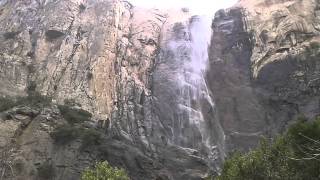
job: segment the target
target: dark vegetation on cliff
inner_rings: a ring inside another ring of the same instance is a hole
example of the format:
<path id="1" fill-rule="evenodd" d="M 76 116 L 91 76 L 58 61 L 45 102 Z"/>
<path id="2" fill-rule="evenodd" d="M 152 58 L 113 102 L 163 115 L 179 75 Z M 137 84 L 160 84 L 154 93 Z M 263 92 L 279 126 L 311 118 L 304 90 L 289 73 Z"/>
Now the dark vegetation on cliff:
<path id="1" fill-rule="evenodd" d="M 0 112 L 5 111 L 12 108 L 16 106 L 23 106 L 21 105 L 30 106 L 34 106 L 38 107 L 41 106 L 41 107 L 49 105 L 51 102 L 51 98 L 44 96 L 43 96 L 38 93 L 32 93 L 27 96 L 21 97 L 11 98 L 13 97 L 0 97 Z"/>
<path id="2" fill-rule="evenodd" d="M 101 133 L 96 130 L 92 129 L 87 129 L 80 127 L 74 127 L 67 124 L 68 125 L 63 125 L 59 126 L 50 134 L 57 144 L 61 145 L 65 145 L 77 139 L 81 139 L 82 144 L 81 145 L 81 149 L 83 150 L 87 147 L 100 144 L 102 139 L 101 137 Z"/>
<path id="3" fill-rule="evenodd" d="M 59 105 L 58 107 L 60 111 L 64 118 L 65 119 L 69 122 L 67 123 L 73 124 L 87 121 L 91 119 L 92 115 L 92 114 L 84 110 L 80 109 L 76 109 L 71 107 L 67 105 Z"/>
<path id="4" fill-rule="evenodd" d="M 271 142 L 265 139 L 261 142 L 258 148 L 246 154 L 235 153 L 225 162 L 222 173 L 217 179 L 220 180 L 262 180 L 266 179 L 279 180 L 315 180 L 320 178 L 320 121 L 319 117 L 313 121 L 309 121 L 305 118 L 300 118 L 298 122 L 290 127 L 286 133 L 276 138 Z"/>

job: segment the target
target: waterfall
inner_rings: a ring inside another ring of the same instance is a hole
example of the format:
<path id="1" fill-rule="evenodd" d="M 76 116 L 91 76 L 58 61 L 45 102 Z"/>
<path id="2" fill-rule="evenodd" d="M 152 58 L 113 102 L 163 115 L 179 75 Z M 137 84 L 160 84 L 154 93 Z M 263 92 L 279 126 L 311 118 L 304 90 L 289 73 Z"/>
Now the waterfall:
<path id="1" fill-rule="evenodd" d="M 171 130 L 166 134 L 171 134 L 171 143 L 182 147 L 199 151 L 199 153 L 212 161 L 216 161 L 221 162 L 224 156 L 224 133 L 216 114 L 214 102 L 206 82 L 206 73 L 208 66 L 208 48 L 210 44 L 212 32 L 211 27 L 212 18 L 204 16 L 193 16 L 186 22 L 176 22 L 170 31 L 171 35 L 166 41 L 166 46 L 162 49 L 165 49 L 162 59 L 162 64 L 158 69 L 158 73 L 155 77 L 157 82 L 156 91 L 159 94 L 158 99 L 160 103 L 159 108 L 160 119 L 164 121 L 171 120 L 162 124 L 169 124 L 166 128 Z"/>

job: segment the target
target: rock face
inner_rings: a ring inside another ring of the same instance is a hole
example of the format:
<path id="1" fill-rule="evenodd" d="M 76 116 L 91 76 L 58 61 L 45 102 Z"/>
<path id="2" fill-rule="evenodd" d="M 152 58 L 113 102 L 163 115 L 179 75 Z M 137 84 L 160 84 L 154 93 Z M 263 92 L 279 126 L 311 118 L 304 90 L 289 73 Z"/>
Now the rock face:
<path id="1" fill-rule="evenodd" d="M 262 135 L 272 136 L 285 130 L 286 126 L 301 114 L 310 117 L 319 116 L 319 71 L 318 67 L 319 51 L 319 1 L 310 0 L 300 1 L 291 0 L 283 1 L 267 1 L 262 0 L 256 1 L 245 0 L 239 2 L 237 6 L 225 11 L 223 10 L 217 12 L 213 25 L 213 35 L 210 50 L 210 68 L 207 73 L 207 78 L 216 104 L 218 116 L 226 135 L 227 147 L 229 151 L 240 148 L 248 149 L 256 144 Z"/>
<path id="2" fill-rule="evenodd" d="M 89 146 L 84 146 L 84 139 L 80 136 L 66 144 L 57 142 L 52 134 L 59 126 L 68 127 L 68 123 L 61 114 L 55 105 L 41 107 L 27 105 L 29 106 L 18 106 L 1 113 L 0 124 L 0 130 L 1 134 L 0 138 L 1 158 L 1 177 L 10 180 L 22 179 L 26 180 L 41 179 L 45 179 L 78 180 L 82 171 L 96 162 L 107 160 L 114 166 L 126 168 L 132 180 L 165 179 L 197 179 L 205 173 L 208 168 L 205 162 L 198 157 L 187 154 L 185 150 L 174 147 L 159 147 L 158 152 L 156 157 L 150 156 L 148 148 L 139 147 L 133 142 L 122 137 L 106 134 L 104 129 L 86 125 L 94 122 L 86 122 L 82 124 L 72 124 L 74 128 L 83 133 L 87 130 L 100 134 L 100 138 L 99 142 L 88 141 Z M 61 131 L 59 136 L 63 141 L 71 137 L 66 134 L 69 131 Z"/>
<path id="3" fill-rule="evenodd" d="M 207 176 L 210 170 L 204 156 L 195 149 L 188 148 L 172 141 L 172 135 L 167 135 L 167 128 L 172 126 L 163 126 L 159 117 L 154 111 L 154 104 L 158 102 L 154 93 L 154 80 L 153 75 L 156 71 L 156 60 L 161 53 L 163 41 L 175 22 L 185 22 L 190 16 L 184 12 L 162 12 L 158 10 L 147 10 L 135 8 L 128 2 L 115 0 L 94 0 L 84 1 L 80 0 L 60 1 L 53 0 L 45 1 L 15 1 L 1 1 L 1 43 L 0 50 L 1 55 L 0 74 L 0 90 L 1 96 L 26 96 L 31 90 L 53 98 L 53 104 L 62 104 L 69 101 L 93 113 L 93 120 L 102 124 L 107 130 L 105 137 L 105 143 L 97 147 L 93 146 L 88 152 L 81 152 L 76 141 L 65 147 L 55 146 L 49 134 L 54 131 L 62 117 L 58 116 L 53 118 L 55 123 L 39 123 L 45 120 L 33 120 L 20 132 L 21 120 L 2 119 L 4 124 L 1 130 L 3 147 L 19 146 L 14 150 L 25 153 L 18 157 L 25 158 L 31 170 L 26 170 L 29 179 L 35 179 L 40 166 L 49 160 L 56 170 L 56 179 L 78 179 L 80 171 L 97 160 L 107 160 L 113 165 L 120 166 L 126 168 L 133 179 L 197 179 Z M 20 143 L 7 143 L 8 139 L 16 140 L 23 138 Z M 20 176 L 8 173 L 7 178 L 18 179 Z M 42 125 L 49 128 L 44 132 L 40 129 Z M 34 143 L 29 144 L 28 139 L 34 139 Z M 199 139 L 190 139 L 189 144 Z M 48 109 L 55 112 L 54 106 Z M 11 154 L 13 158 L 19 155 Z M 90 125 L 90 121 L 83 124 Z M 26 143 L 28 147 L 22 146 Z"/>
<path id="4" fill-rule="evenodd" d="M 259 0 L 243 0 L 230 9 L 218 11 L 213 21 L 199 16 L 192 16 L 185 11 L 167 11 L 139 9 L 126 1 L 114 0 L 13 0 L 9 1 L 1 0 L 0 8 L 0 95 L 14 98 L 38 92 L 53 99 L 53 103 L 45 107 L 36 107 L 29 105 L 15 105 L 0 114 L 0 149 L 5 159 L 2 169 L 7 179 L 37 179 L 47 161 L 56 174 L 53 179 L 78 179 L 81 171 L 96 161 L 107 160 L 113 165 L 125 168 L 132 179 L 167 179 L 171 180 L 188 179 L 201 179 L 217 171 L 227 154 L 236 149 L 248 150 L 256 145 L 261 136 L 271 137 L 280 132 L 294 119 L 302 113 L 311 118 L 319 114 L 319 59 L 320 2 L 315 0 L 286 0 L 281 1 Z M 93 129 L 103 136 L 101 143 L 91 145 L 85 150 L 81 149 L 81 136 L 64 146 L 57 145 L 50 135 L 58 126 L 69 124 L 59 111 L 56 105 L 71 102 L 72 106 L 87 110 L 93 114 L 92 120 L 72 125 L 76 128 Z"/>

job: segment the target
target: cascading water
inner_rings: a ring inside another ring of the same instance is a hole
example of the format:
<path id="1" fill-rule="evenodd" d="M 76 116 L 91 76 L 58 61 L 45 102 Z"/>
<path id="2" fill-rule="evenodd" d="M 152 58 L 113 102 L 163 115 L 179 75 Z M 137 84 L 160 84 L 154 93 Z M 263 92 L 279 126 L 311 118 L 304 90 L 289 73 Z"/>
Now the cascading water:
<path id="1" fill-rule="evenodd" d="M 211 18 L 203 16 L 194 16 L 187 22 L 180 22 L 175 24 L 170 32 L 171 36 L 167 40 L 161 60 L 162 64 L 159 65 L 157 74 L 155 75 L 156 79 L 155 93 L 158 94 L 157 98 L 159 102 L 159 113 L 164 129 L 171 129 L 166 133 L 169 138 L 170 143 L 189 149 L 196 150 L 203 156 L 214 163 L 216 159 L 219 163 L 224 157 L 224 133 L 218 120 L 212 98 L 206 84 L 206 73 L 208 61 L 208 49 L 211 39 L 212 32 L 211 29 Z"/>

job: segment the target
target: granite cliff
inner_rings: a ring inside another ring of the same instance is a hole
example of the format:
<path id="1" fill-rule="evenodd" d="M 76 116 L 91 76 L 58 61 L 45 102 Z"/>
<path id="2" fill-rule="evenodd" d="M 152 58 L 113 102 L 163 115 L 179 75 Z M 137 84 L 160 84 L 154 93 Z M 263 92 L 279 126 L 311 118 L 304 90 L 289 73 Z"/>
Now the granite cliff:
<path id="1" fill-rule="evenodd" d="M 108 160 L 112 165 L 125 168 L 132 179 L 168 179 L 172 180 L 187 179 L 202 179 L 218 172 L 221 164 L 228 153 L 236 149 L 248 150 L 256 145 L 262 136 L 272 137 L 283 130 L 301 113 L 311 118 L 319 114 L 319 92 L 320 2 L 316 0 L 285 0 L 281 1 L 263 0 L 242 0 L 230 9 L 218 11 L 213 19 L 190 15 L 187 10 L 162 10 L 137 8 L 127 1 L 113 0 L 11 0 L 0 0 L 0 92 L 2 104 L 6 104 L 5 99 L 17 100 L 12 105 L 2 110 L 0 117 L 0 148 L 3 159 L 0 165 L 3 179 L 41 179 L 43 167 L 49 167 L 53 179 L 78 179 L 82 170 L 97 161 Z M 68 126 L 74 139 L 65 144 L 56 143 L 57 129 Z M 93 115 L 83 121 L 70 122 L 64 112 L 66 107 L 71 111 L 87 115 L 89 111 Z M 22 97 L 45 99 L 52 99 L 51 103 L 21 101 Z M 83 147 L 88 138 L 90 143 Z"/>
<path id="2" fill-rule="evenodd" d="M 217 12 L 213 24 L 213 34 L 210 52 L 210 68 L 207 72 L 208 83 L 214 95 L 219 118 L 226 133 L 228 150 L 241 148 L 247 150 L 256 144 L 262 135 L 272 137 L 276 134 L 285 130 L 290 123 L 300 115 L 304 115 L 310 118 L 319 115 L 319 85 L 318 81 L 319 71 L 318 67 L 319 53 L 319 1 L 308 0 L 302 1 L 243 1 L 239 2 L 234 8 Z"/>

